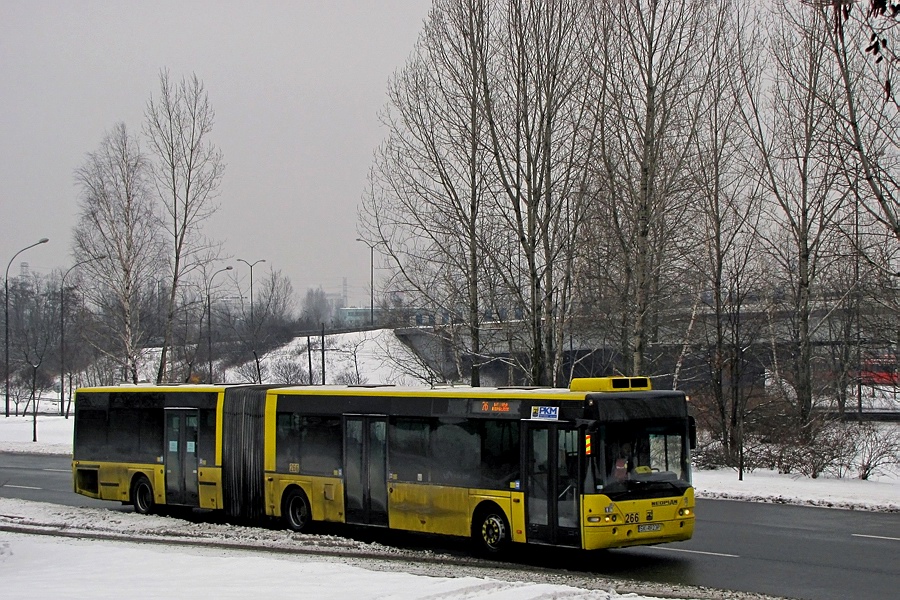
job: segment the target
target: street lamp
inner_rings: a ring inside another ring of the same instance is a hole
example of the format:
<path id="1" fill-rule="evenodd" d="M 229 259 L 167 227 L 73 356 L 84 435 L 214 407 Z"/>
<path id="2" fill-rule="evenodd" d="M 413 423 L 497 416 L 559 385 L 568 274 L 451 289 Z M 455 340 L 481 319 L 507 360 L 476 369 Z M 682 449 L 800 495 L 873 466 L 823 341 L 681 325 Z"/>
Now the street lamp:
<path id="1" fill-rule="evenodd" d="M 64 409 L 65 370 L 64 363 L 64 322 L 65 310 L 64 306 L 65 288 L 65 281 L 70 272 L 76 268 L 87 263 L 107 258 L 106 254 L 83 260 L 71 266 L 62 276 L 60 287 L 60 384 L 60 414 L 65 415 L 68 419 L 68 411 Z"/>
<path id="2" fill-rule="evenodd" d="M 251 263 L 243 259 L 238 258 L 237 260 L 244 263 L 248 265 L 250 269 L 250 294 L 251 330 L 254 326 L 254 319 L 253 296 L 253 267 L 257 264 L 261 262 L 266 262 L 265 259 L 260 259 L 255 261 Z"/>
<path id="3" fill-rule="evenodd" d="M 9 304 L 8 273 L 12 263 L 19 254 L 35 246 L 49 242 L 49 238 L 43 238 L 36 242 L 18 251 L 10 260 L 7 266 L 5 274 L 5 318 L 4 322 L 5 326 L 5 416 L 8 417 L 10 413 L 9 394 Z"/>
<path id="4" fill-rule="evenodd" d="M 370 327 L 374 327 L 374 247 L 379 243 L 371 244 L 367 241 L 361 238 L 356 238 L 356 241 L 362 242 L 368 246 L 370 250 Z"/>
<path id="5" fill-rule="evenodd" d="M 213 383 L 213 377 L 211 351 L 211 306 L 210 291 L 213 279 L 218 274 L 223 272 L 232 270 L 233 266 L 230 265 L 213 273 L 207 283 L 206 294 L 207 311 L 208 331 L 207 339 L 208 343 L 208 351 L 209 383 Z"/>
<path id="6" fill-rule="evenodd" d="M 257 374 L 256 378 L 261 384 L 261 377 L 259 359 L 255 347 L 255 342 L 256 334 L 254 318 L 253 285 L 253 267 L 260 262 L 265 262 L 265 259 L 260 259 L 251 263 L 243 259 L 238 258 L 238 261 L 247 264 L 250 269 L 250 300 L 252 348 Z"/>

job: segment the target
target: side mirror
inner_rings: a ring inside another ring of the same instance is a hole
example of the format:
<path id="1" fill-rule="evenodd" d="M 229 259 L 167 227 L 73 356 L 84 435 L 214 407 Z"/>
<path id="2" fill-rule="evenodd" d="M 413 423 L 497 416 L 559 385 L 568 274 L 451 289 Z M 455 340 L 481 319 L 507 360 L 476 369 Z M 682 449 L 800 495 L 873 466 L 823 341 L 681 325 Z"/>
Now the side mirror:
<path id="1" fill-rule="evenodd" d="M 689 437 L 690 449 L 692 450 L 696 449 L 697 445 L 697 437 L 696 422 L 693 416 L 688 416 L 689 424 Z"/>

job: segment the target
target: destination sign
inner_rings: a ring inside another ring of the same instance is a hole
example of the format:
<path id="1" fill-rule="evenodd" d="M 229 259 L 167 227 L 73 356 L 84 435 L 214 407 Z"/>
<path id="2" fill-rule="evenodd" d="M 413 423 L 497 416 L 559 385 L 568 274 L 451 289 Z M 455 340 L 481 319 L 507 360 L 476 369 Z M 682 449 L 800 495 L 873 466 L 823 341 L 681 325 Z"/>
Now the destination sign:
<path id="1" fill-rule="evenodd" d="M 520 401 L 486 400 L 470 400 L 470 412 L 473 414 L 486 414 L 507 415 L 514 416 L 519 414 L 520 406 Z"/>

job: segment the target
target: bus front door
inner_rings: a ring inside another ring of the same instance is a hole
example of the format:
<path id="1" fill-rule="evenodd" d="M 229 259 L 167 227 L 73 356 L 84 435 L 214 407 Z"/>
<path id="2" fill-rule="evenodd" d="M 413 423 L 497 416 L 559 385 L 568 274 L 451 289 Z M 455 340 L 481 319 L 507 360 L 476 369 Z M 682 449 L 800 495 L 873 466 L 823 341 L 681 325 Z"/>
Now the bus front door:
<path id="1" fill-rule="evenodd" d="M 192 506 L 199 506 L 198 481 L 198 464 L 197 451 L 199 416 L 199 411 L 195 409 L 166 409 L 166 452 L 165 456 L 166 482 L 166 504 Z"/>
<path id="2" fill-rule="evenodd" d="M 386 459 L 387 435 L 387 421 L 385 416 L 347 416 L 344 423 L 345 430 L 344 465 L 343 471 L 344 479 L 346 523 L 388 526 L 387 470 Z"/>
<path id="3" fill-rule="evenodd" d="M 559 545 L 580 547 L 578 468 L 579 431 L 568 427 L 564 423 L 526 423 L 526 442 L 524 450 L 526 486 L 525 492 L 527 529 L 527 540 Z"/>

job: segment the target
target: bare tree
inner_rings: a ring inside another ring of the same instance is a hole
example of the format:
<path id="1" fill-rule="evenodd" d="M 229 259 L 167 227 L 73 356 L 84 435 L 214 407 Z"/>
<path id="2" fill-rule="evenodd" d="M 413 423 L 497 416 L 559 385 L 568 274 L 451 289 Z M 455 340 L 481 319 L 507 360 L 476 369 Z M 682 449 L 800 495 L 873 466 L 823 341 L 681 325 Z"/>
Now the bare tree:
<path id="1" fill-rule="evenodd" d="M 137 143 L 128 133 L 124 124 L 119 124 L 103 140 L 98 150 L 88 155 L 86 161 L 76 172 L 76 179 L 81 188 L 80 215 L 73 236 L 73 253 L 77 261 L 88 261 L 82 267 L 96 284 L 85 288 L 86 294 L 104 317 L 95 321 L 104 339 L 113 343 L 96 343 L 97 349 L 117 362 L 128 379 L 133 382 L 138 382 L 137 360 L 146 338 L 146 332 L 141 321 L 141 296 L 160 266 L 159 260 L 164 248 L 152 199 L 148 189 L 148 165 Z M 100 256 L 107 258 L 99 260 L 90 260 Z"/>
<path id="2" fill-rule="evenodd" d="M 659 301 L 680 295 L 671 274 L 685 266 L 684 256 L 693 249 L 688 207 L 694 186 L 686 167 L 696 154 L 694 141 L 705 98 L 717 45 L 722 43 L 722 9 L 718 4 L 692 0 L 655 0 L 648 3 L 635 0 L 618 0 L 598 14 L 596 30 L 597 60 L 593 65 L 597 73 L 599 98 L 596 109 L 599 126 L 598 220 L 615 241 L 617 258 L 610 267 L 610 280 L 603 286 L 621 291 L 621 353 L 629 358 L 625 370 L 638 375 L 647 369 L 648 343 L 653 340 L 658 322 Z M 613 251 L 612 243 L 603 245 Z"/>
<path id="3" fill-rule="evenodd" d="M 335 378 L 335 383 L 346 385 L 359 385 L 368 383 L 368 379 L 361 370 L 361 364 L 360 364 L 363 346 L 370 340 L 364 335 L 355 339 L 347 339 L 336 348 L 333 351 L 346 357 L 342 362 L 344 367 Z"/>
<path id="4" fill-rule="evenodd" d="M 850 165 L 857 168 L 870 193 L 859 197 L 860 205 L 900 242 L 900 173 L 897 168 L 900 157 L 900 113 L 896 94 L 892 86 L 892 73 L 897 63 L 897 53 L 888 43 L 888 31 L 897 27 L 900 22 L 896 8 L 890 16 L 886 2 L 871 1 L 868 10 L 859 8 L 848 2 L 809 1 L 819 18 L 819 33 L 824 34 L 838 72 L 840 93 L 830 105 L 834 108 L 840 144 L 857 159 Z M 861 49 L 873 55 L 874 59 L 865 56 Z M 890 265 L 882 265 L 895 273 Z"/>
<path id="5" fill-rule="evenodd" d="M 214 203 L 224 170 L 222 154 L 210 140 L 215 116 L 203 83 L 194 75 L 177 83 L 172 82 L 168 71 L 164 69 L 159 76 L 160 90 L 158 98 L 151 97 L 147 105 L 145 130 L 154 158 L 152 170 L 157 191 L 164 207 L 164 228 L 170 239 L 169 273 L 170 283 L 165 322 L 165 330 L 157 376 L 158 384 L 167 378 L 168 349 L 171 344 L 176 316 L 176 303 L 180 287 L 188 276 L 200 265 L 215 259 L 217 248 L 202 236 L 201 225 L 218 209 Z"/>
<path id="6" fill-rule="evenodd" d="M 293 300 L 293 290 L 290 280 L 277 270 L 270 270 L 254 287 L 254 319 L 249 319 L 249 307 L 245 307 L 241 296 L 240 314 L 231 316 L 231 323 L 240 346 L 237 361 L 243 365 L 249 355 L 253 357 L 252 366 L 242 368 L 240 373 L 252 381 L 262 383 L 266 375 L 263 359 L 270 350 L 285 342 L 293 336 L 295 328 Z"/>
<path id="7" fill-rule="evenodd" d="M 12 344 L 10 355 L 12 386 L 11 396 L 15 403 L 15 414 L 19 415 L 19 404 L 24 398 L 25 402 L 22 414 L 27 415 L 30 408 L 34 423 L 34 441 L 36 441 L 36 428 L 37 410 L 43 391 L 51 388 L 53 379 L 48 366 L 56 356 L 55 350 L 58 337 L 58 304 L 49 279 L 36 273 L 24 273 L 15 279 L 10 289 L 10 309 L 9 313 Z"/>
<path id="8" fill-rule="evenodd" d="M 308 288 L 302 304 L 301 315 L 302 323 L 305 329 L 311 330 L 317 328 L 323 324 L 327 324 L 332 321 L 334 313 L 334 309 L 325 292 L 321 287 L 315 288 Z"/>
<path id="9" fill-rule="evenodd" d="M 594 74 L 588 67 L 591 57 L 590 4 L 576 1 L 523 0 L 509 3 L 490 24 L 491 45 L 482 59 L 481 85 L 490 152 L 499 185 L 491 211 L 498 224 L 496 231 L 514 231 L 524 267 L 522 277 L 507 258 L 511 253 L 488 253 L 494 260 L 492 267 L 509 289 L 517 289 L 519 282 L 528 287 L 522 294 L 528 333 L 528 380 L 535 385 L 555 384 L 562 377 L 563 335 L 572 311 L 573 277 L 578 238 L 587 200 L 588 165 L 592 161 L 594 122 L 588 109 Z"/>
<path id="10" fill-rule="evenodd" d="M 707 423 L 717 435 L 728 464 L 737 465 L 742 479 L 745 424 L 750 398 L 761 395 L 762 386 L 752 369 L 754 360 L 747 351 L 761 338 L 764 321 L 759 319 L 759 291 L 764 281 L 763 262 L 760 255 L 758 233 L 763 199 L 758 178 L 750 165 L 756 157 L 741 120 L 738 106 L 742 101 L 740 78 L 741 61 L 762 60 L 762 41 L 758 38 L 752 9 L 737 2 L 723 2 L 714 24 L 718 40 L 743 38 L 740 44 L 715 44 L 709 57 L 710 77 L 694 140 L 696 160 L 688 167 L 695 180 L 694 232 L 703 245 L 696 252 L 697 297 L 702 307 L 696 337 L 702 355 L 696 362 L 705 366 L 705 371 L 697 373 L 692 384 L 711 399 L 712 414 Z"/>
<path id="11" fill-rule="evenodd" d="M 10 326 L 13 331 L 14 349 L 11 357 L 18 356 L 12 363 L 19 392 L 15 394 L 17 416 L 19 399 L 27 395 L 23 416 L 31 410 L 33 429 L 33 441 L 37 441 L 37 416 L 43 392 L 51 388 L 54 378 L 49 368 L 55 358 L 58 338 L 58 303 L 49 278 L 31 272 L 26 276 L 18 278 L 10 293 L 13 299 L 10 317 Z"/>
<path id="12" fill-rule="evenodd" d="M 310 385 L 312 382 L 308 370 L 304 368 L 300 361 L 305 357 L 299 355 L 295 358 L 281 358 L 273 361 L 271 368 L 271 383 L 287 385 Z"/>
<path id="13" fill-rule="evenodd" d="M 178 377 L 178 381 L 185 382 L 199 382 L 200 374 L 195 372 L 201 353 L 202 324 L 204 319 L 205 298 L 203 295 L 205 290 L 198 289 L 198 285 L 184 285 L 180 286 L 172 338 L 170 364 L 172 373 L 179 364 L 183 371 Z"/>
<path id="14" fill-rule="evenodd" d="M 475 358 L 471 368 L 471 385 L 480 385 L 481 289 L 484 259 L 482 241 L 486 224 L 482 211 L 488 184 L 484 168 L 488 156 L 484 147 L 484 119 L 480 101 L 480 62 L 486 42 L 486 23 L 491 3 L 487 0 L 441 0 L 434 3 L 414 53 L 405 68 L 393 78 L 389 88 L 389 103 L 383 117 L 390 136 L 379 150 L 370 177 L 371 187 L 361 208 L 361 234 L 383 251 L 396 268 L 397 279 L 388 284 L 413 296 L 413 303 L 438 313 L 463 314 L 470 345 L 457 348 L 457 354 L 464 351 Z"/>
<path id="15" fill-rule="evenodd" d="M 827 59 L 827 43 L 820 35 L 822 14 L 778 0 L 769 17 L 775 22 L 770 47 L 770 88 L 764 92 L 760 87 L 762 72 L 748 67 L 744 72 L 747 102 L 741 106 L 759 154 L 760 174 L 775 204 L 768 214 L 769 229 L 766 238 L 770 253 L 779 264 L 783 288 L 789 292 L 791 364 L 792 378 L 797 397 L 797 416 L 801 425 L 809 424 L 813 400 L 812 355 L 813 346 L 811 321 L 814 289 L 834 240 L 834 222 L 844 199 L 836 183 L 840 170 L 832 145 L 834 125 L 832 106 L 835 95 L 835 80 Z M 765 107 L 762 92 L 770 99 Z"/>

